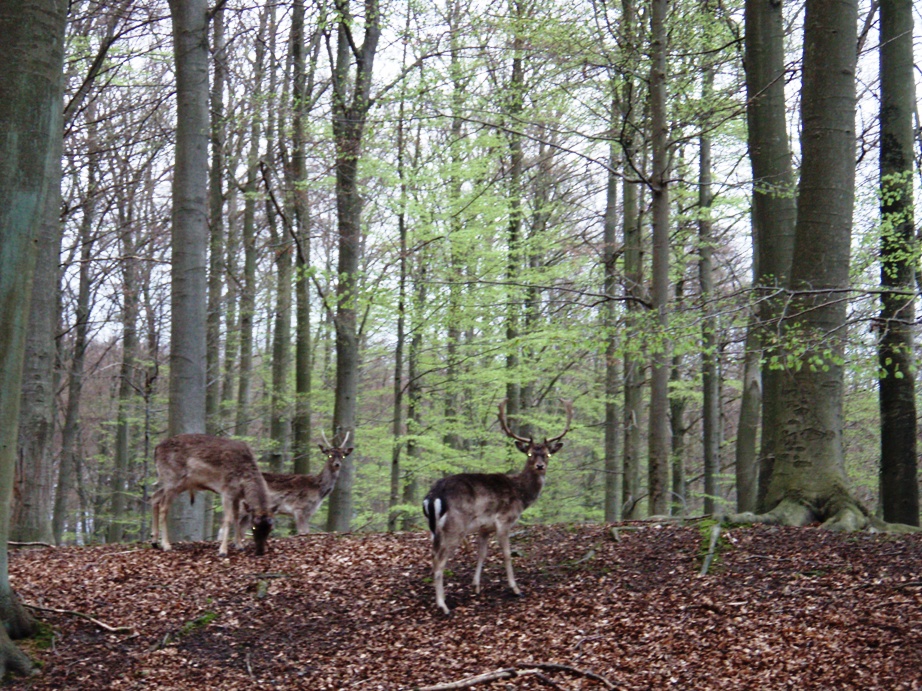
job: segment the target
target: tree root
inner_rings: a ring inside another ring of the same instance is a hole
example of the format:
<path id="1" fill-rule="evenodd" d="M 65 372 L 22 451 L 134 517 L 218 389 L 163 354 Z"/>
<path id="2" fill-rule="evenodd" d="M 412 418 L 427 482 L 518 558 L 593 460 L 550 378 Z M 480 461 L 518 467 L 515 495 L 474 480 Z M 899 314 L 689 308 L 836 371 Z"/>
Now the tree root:
<path id="1" fill-rule="evenodd" d="M 795 497 L 786 497 L 773 509 L 763 514 L 748 512 L 729 514 L 719 517 L 722 522 L 741 523 L 757 523 L 798 527 L 802 527 L 818 522 L 822 528 L 839 532 L 856 532 L 864 530 L 897 534 L 922 532 L 922 528 L 896 523 L 887 523 L 873 516 L 858 502 L 849 496 L 840 494 L 831 497 L 821 506 L 815 505 L 804 499 Z"/>

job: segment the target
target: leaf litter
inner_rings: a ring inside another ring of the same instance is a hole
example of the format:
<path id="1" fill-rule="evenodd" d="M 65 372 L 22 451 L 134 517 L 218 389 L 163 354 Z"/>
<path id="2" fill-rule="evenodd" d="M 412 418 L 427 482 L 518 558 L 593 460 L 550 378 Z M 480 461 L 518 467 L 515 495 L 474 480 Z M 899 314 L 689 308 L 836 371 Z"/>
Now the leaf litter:
<path id="1" fill-rule="evenodd" d="M 471 587 L 475 557 L 471 540 L 458 551 L 445 578 L 450 617 L 436 609 L 430 571 L 429 538 L 424 532 L 273 537 L 266 557 L 254 557 L 251 546 L 220 559 L 211 543 L 180 543 L 170 552 L 125 545 L 11 550 L 10 577 L 15 591 L 54 632 L 50 647 L 24 646 L 41 667 L 39 675 L 11 682 L 15 689 L 413 689 L 417 688 L 542 689 L 922 689 L 922 537 L 834 533 L 816 528 L 737 527 L 726 530 L 707 576 L 698 576 L 708 544 L 707 532 L 694 525 L 637 524 L 520 526 L 513 541 L 516 576 L 525 596 L 512 596 L 495 545 L 484 570 L 482 594 L 475 596 Z"/>

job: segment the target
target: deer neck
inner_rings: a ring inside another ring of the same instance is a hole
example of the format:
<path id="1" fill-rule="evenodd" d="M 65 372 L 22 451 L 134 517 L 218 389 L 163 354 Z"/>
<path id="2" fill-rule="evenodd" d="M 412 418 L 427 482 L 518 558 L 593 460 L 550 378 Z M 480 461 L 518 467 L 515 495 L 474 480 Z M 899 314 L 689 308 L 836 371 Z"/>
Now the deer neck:
<path id="1" fill-rule="evenodd" d="M 319 480 L 321 496 L 325 496 L 330 492 L 338 477 L 339 471 L 334 471 L 330 462 L 327 462 L 321 472 Z"/>
<path id="2" fill-rule="evenodd" d="M 539 496 L 544 486 L 545 476 L 527 467 L 513 477 L 519 495 L 525 507 L 533 503 Z"/>

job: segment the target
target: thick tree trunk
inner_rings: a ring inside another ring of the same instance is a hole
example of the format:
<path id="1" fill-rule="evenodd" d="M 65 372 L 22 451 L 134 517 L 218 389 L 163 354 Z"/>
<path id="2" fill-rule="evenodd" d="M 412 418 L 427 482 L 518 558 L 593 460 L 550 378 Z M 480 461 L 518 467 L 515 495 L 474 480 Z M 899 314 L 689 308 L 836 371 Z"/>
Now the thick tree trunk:
<path id="1" fill-rule="evenodd" d="M 651 179 L 653 237 L 652 256 L 652 299 L 657 323 L 656 342 L 653 346 L 649 421 L 648 504 L 650 514 L 665 514 L 668 510 L 670 447 L 669 441 L 668 386 L 670 371 L 668 338 L 669 260 L 670 246 L 669 237 L 668 126 L 666 107 L 666 70 L 667 36 L 665 24 L 668 5 L 667 0 L 653 0 L 651 10 L 651 50 L 652 58 L 650 75 L 652 174 Z"/>
<path id="2" fill-rule="evenodd" d="M 54 498 L 53 447 L 55 425 L 56 355 L 55 335 L 58 327 L 59 315 L 61 224 L 61 180 L 62 135 L 54 137 L 53 170 L 44 208 L 28 325 L 22 391 L 22 406 L 20 418 L 13 513 L 10 540 L 51 542 L 53 538 L 51 519 Z"/>
<path id="3" fill-rule="evenodd" d="M 32 0 L 28 2 L 0 2 L 0 61 L 6 73 L 0 84 L 0 157 L 0 323 L 4 324 L 0 336 L 0 621 L 0 674 L 29 672 L 32 663 L 9 640 L 32 634 L 35 624 L 18 602 L 9 582 L 8 542 L 10 534 L 10 516 L 17 452 L 16 435 L 19 427 L 23 366 L 28 319 L 38 247 L 49 188 L 60 183 L 54 158 L 60 153 L 64 37 L 67 3 L 54 0 Z"/>
<path id="4" fill-rule="evenodd" d="M 785 27 L 781 4 L 762 0 L 745 0 L 745 58 L 749 155 L 753 174 L 753 194 L 752 209 L 754 282 L 757 288 L 758 335 L 763 349 L 762 381 L 763 391 L 761 448 L 759 464 L 758 501 L 762 508 L 775 459 L 778 429 L 780 371 L 774 368 L 772 358 L 779 352 L 772 336 L 776 331 L 783 299 L 774 299 L 777 291 L 786 286 L 793 254 L 796 208 L 790 146 L 787 133 L 786 108 L 784 91 L 786 68 L 784 50 Z"/>
<path id="5" fill-rule="evenodd" d="M 169 435 L 205 432 L 207 283 L 208 208 L 207 191 L 209 128 L 208 96 L 207 3 L 203 0 L 170 0 L 173 31 L 177 86 L 176 161 L 173 178 L 170 369 Z M 206 501 L 191 503 L 175 501 L 171 513 L 169 529 L 173 538 L 179 540 L 199 540 L 204 538 Z"/>
<path id="6" fill-rule="evenodd" d="M 338 223 L 337 307 L 335 320 L 336 338 L 336 383 L 334 407 L 334 444 L 341 443 L 350 432 L 350 443 L 356 442 L 356 406 L 359 360 L 359 347 L 356 318 L 359 283 L 358 268 L 362 245 L 361 217 L 362 203 L 357 177 L 365 122 L 371 103 L 370 96 L 373 65 L 381 29 L 378 0 L 366 0 L 364 10 L 364 40 L 355 56 L 351 44 L 354 27 L 347 0 L 337 0 L 338 39 L 336 61 L 333 72 L 333 129 L 336 151 L 336 188 Z M 353 513 L 354 454 L 345 459 L 336 485 L 330 497 L 327 528 L 331 531 L 348 531 Z M 357 63 L 353 80 L 349 78 L 353 57 Z"/>
<path id="7" fill-rule="evenodd" d="M 855 173 L 855 77 L 857 30 L 857 0 L 808 0 L 806 4 L 802 93 L 802 164 L 797 203 L 798 213 L 790 281 L 792 294 L 788 313 L 782 325 L 785 338 L 797 348 L 806 348 L 796 365 L 783 371 L 780 394 L 779 437 L 773 474 L 766 495 L 766 506 L 788 515 L 792 506 L 800 506 L 798 522 L 805 514 L 832 527 L 850 529 L 864 525 L 866 518 L 846 488 L 842 443 L 843 419 L 843 368 L 846 314 Z"/>
<path id="8" fill-rule="evenodd" d="M 880 368 L 879 399 L 881 422 L 880 494 L 884 521 L 919 526 L 919 494 L 917 460 L 917 428 L 915 394 L 914 332 L 915 328 L 915 268 L 918 261 L 918 243 L 914 232 L 913 167 L 913 141 L 912 120 L 915 103 L 913 64 L 913 13 L 911 0 L 886 0 L 880 4 L 880 65 L 881 87 L 880 124 L 880 174 L 882 223 L 881 256 L 882 305 L 878 351 Z"/>

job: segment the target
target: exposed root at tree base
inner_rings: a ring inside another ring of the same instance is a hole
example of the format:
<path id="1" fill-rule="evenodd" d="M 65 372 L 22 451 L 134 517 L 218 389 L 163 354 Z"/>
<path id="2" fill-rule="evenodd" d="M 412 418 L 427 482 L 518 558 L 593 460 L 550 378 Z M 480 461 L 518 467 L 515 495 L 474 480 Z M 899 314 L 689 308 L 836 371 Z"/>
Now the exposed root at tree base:
<path id="1" fill-rule="evenodd" d="M 747 512 L 723 516 L 724 521 L 735 523 L 757 523 L 801 527 L 820 522 L 822 528 L 840 532 L 855 532 L 865 530 L 899 534 L 922 532 L 922 528 L 903 524 L 885 522 L 871 515 L 856 501 L 848 496 L 839 495 L 829 499 L 820 508 L 803 499 L 787 497 L 769 512 L 762 514 Z"/>

